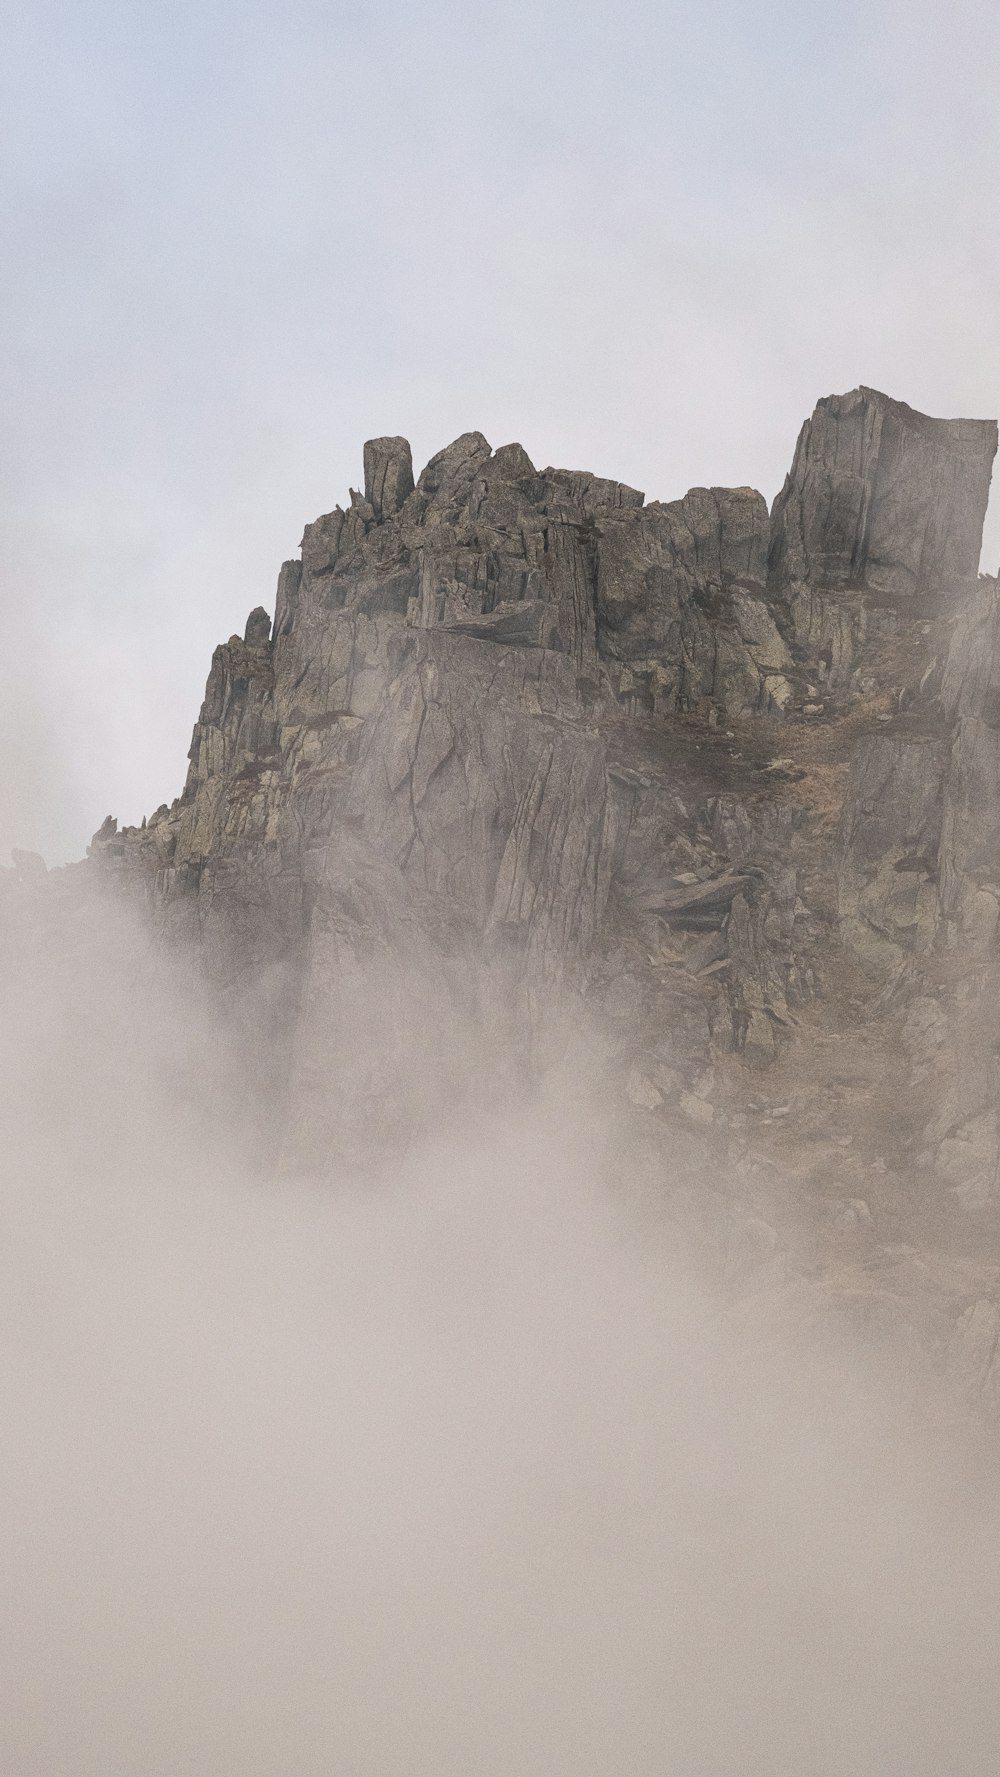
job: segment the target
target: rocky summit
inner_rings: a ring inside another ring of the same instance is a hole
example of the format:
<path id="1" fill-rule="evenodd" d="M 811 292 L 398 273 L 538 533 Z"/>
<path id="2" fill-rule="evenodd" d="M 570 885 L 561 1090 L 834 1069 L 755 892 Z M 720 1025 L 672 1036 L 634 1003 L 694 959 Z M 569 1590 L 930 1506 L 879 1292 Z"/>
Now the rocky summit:
<path id="1" fill-rule="evenodd" d="M 1000 594 L 977 570 L 998 430 L 992 421 L 932 419 L 866 387 L 818 403 L 772 510 L 752 488 L 696 488 L 668 503 L 588 472 L 535 467 L 523 447 L 465 433 L 415 475 L 406 439 L 382 436 L 363 446 L 364 490 L 305 527 L 300 556 L 281 567 L 273 618 L 262 607 L 214 654 L 182 795 L 134 828 L 105 820 L 84 863 L 48 877 L 22 855 L 4 881 L 10 914 L 83 880 L 140 908 L 160 947 L 194 958 L 239 1046 L 247 1112 L 268 1165 L 322 1171 L 375 1156 L 446 1116 L 509 1104 L 583 1044 L 606 1118 L 609 1167 L 645 1180 L 676 1240 L 752 1315 L 846 1313 L 977 1411 L 1000 1414 L 1000 967 Z"/>

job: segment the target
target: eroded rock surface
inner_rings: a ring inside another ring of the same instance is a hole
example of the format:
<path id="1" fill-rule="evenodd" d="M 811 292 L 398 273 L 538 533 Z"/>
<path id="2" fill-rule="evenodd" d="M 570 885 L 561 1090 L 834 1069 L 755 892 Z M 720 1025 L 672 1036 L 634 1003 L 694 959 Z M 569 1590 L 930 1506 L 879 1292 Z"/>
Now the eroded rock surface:
<path id="1" fill-rule="evenodd" d="M 864 386 L 846 396 L 825 398 L 801 431 L 790 475 L 775 503 L 769 557 L 772 582 L 783 590 L 805 584 L 820 592 L 858 586 L 872 593 L 913 600 L 958 597 L 977 571 L 997 437 L 996 422 L 932 419 Z"/>
<path id="2" fill-rule="evenodd" d="M 983 1407 L 995 1402 L 1000 1050 L 1000 593 L 976 572 L 997 432 L 993 422 L 933 420 L 863 388 L 818 404 L 772 512 L 752 489 L 695 489 L 667 504 L 593 474 L 535 467 L 523 447 L 465 433 L 415 476 L 405 439 L 375 438 L 364 449 L 364 492 L 305 527 L 300 557 L 280 569 L 273 626 L 261 607 L 214 656 L 182 796 L 136 828 L 101 827 L 87 867 L 145 911 L 160 942 L 194 956 L 240 1044 L 261 1151 L 274 1164 L 322 1170 L 375 1152 L 455 1112 L 523 1091 L 583 1030 L 607 1116 L 609 1170 L 646 1181 L 681 1245 L 736 1295 L 790 1313 L 817 1288 L 936 1365 Z M 19 859 L 6 902 L 41 892 L 36 866 Z"/>

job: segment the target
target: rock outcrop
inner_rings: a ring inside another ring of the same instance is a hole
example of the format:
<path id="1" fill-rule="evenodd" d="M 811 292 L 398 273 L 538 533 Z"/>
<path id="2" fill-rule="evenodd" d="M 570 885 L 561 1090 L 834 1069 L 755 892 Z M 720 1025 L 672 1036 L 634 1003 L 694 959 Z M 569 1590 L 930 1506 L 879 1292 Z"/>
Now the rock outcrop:
<path id="1" fill-rule="evenodd" d="M 772 585 L 787 595 L 802 585 L 821 593 L 856 587 L 874 595 L 913 601 L 929 598 L 936 603 L 960 595 L 977 572 L 997 434 L 995 422 L 931 419 L 864 386 L 848 395 L 822 400 L 800 434 L 790 475 L 775 503 L 769 557 Z"/>
<path id="2" fill-rule="evenodd" d="M 879 634 L 897 639 L 915 614 L 940 618 L 960 603 L 977 572 L 997 436 L 995 421 L 933 420 L 864 386 L 845 396 L 822 399 L 800 433 L 792 467 L 772 512 L 767 576 L 772 597 L 785 607 L 800 657 L 833 688 L 842 685 L 856 669 L 866 641 Z"/>
<path id="3" fill-rule="evenodd" d="M 843 1300 L 879 1302 L 880 1326 L 906 1325 L 984 1402 L 997 1397 L 988 1345 L 997 1305 L 1000 838 L 1000 593 L 976 572 L 997 433 L 992 422 L 931 420 L 867 388 L 819 402 L 772 513 L 753 489 L 695 489 L 667 504 L 592 474 L 534 467 L 524 448 L 465 433 L 414 477 L 406 440 L 380 437 L 364 446 L 364 491 L 306 527 L 299 558 L 280 569 L 273 626 L 261 607 L 214 656 L 182 796 L 134 829 L 104 823 L 88 865 L 144 909 L 160 941 L 194 955 L 239 1043 L 261 1150 L 272 1163 L 320 1169 L 398 1141 L 464 1103 L 501 1102 L 565 1047 L 567 1029 L 593 1032 L 608 1109 L 609 1165 L 649 1176 L 678 1232 L 729 1284 L 786 1298 L 809 1275 L 853 1277 Z"/>

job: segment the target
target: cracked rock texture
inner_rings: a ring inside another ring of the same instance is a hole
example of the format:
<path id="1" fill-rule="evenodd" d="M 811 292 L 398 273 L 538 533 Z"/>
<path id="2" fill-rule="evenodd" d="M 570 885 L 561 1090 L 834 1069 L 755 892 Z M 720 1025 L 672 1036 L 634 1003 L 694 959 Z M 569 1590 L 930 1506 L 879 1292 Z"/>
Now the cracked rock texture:
<path id="1" fill-rule="evenodd" d="M 363 447 L 364 492 L 312 522 L 279 576 L 273 622 L 260 606 L 214 656 L 181 796 L 133 829 L 105 821 L 82 869 L 142 910 L 160 942 L 193 957 L 239 1045 L 257 1143 L 270 1164 L 323 1170 L 386 1148 L 464 1107 L 506 1104 L 590 1032 L 608 1124 L 607 1169 L 653 1195 L 678 1247 L 758 1315 L 824 1314 L 864 1320 L 910 1375 L 917 1360 L 968 1408 L 997 1413 L 1000 1229 L 1000 592 L 977 568 L 997 434 L 994 422 L 931 419 L 864 387 L 818 403 L 772 511 L 753 489 L 694 489 L 667 504 L 593 473 L 535 467 L 522 447 L 464 433 L 414 477 L 408 442 L 383 436 Z M 58 874 L 20 853 L 3 883 L 6 907 L 23 907 Z"/>

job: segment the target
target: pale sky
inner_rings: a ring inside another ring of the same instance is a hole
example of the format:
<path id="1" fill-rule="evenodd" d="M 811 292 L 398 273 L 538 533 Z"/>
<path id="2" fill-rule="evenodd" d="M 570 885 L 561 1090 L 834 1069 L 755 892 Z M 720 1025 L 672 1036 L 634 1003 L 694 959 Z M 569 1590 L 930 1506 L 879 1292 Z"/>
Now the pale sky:
<path id="1" fill-rule="evenodd" d="M 698 484 L 755 484 L 771 500 L 788 468 L 798 428 L 820 396 L 868 382 L 932 414 L 989 417 L 1000 413 L 1000 114 L 995 95 L 1000 26 L 996 0 L 773 0 L 768 4 L 539 0 L 492 5 L 243 0 L 29 0 L 0 24 L 0 205 L 6 364 L 2 410 L 4 615 L 0 860 L 13 844 L 41 850 L 52 863 L 78 854 L 107 812 L 131 822 L 178 793 L 212 650 L 272 595 L 279 562 L 295 552 L 304 524 L 358 486 L 365 437 L 404 432 L 418 465 L 460 432 L 477 427 L 496 445 L 518 438 L 535 460 L 615 475 L 667 500 Z M 1000 498 L 989 519 L 983 568 L 1000 562 Z"/>

